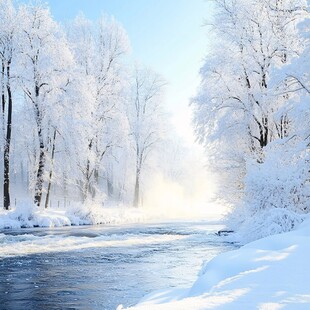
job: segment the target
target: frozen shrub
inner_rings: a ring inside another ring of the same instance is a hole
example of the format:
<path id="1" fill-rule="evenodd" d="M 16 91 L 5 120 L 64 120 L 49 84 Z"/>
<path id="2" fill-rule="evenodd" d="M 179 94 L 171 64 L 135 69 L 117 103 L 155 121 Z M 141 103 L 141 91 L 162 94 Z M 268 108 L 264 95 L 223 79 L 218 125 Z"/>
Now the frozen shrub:
<path id="1" fill-rule="evenodd" d="M 310 212 L 309 152 L 303 142 L 292 139 L 282 139 L 269 144 L 265 150 L 264 162 L 260 163 L 252 161 L 249 161 L 247 165 L 247 174 L 245 178 L 245 196 L 241 206 L 235 209 L 230 216 L 230 223 L 243 237 L 247 241 L 253 240 L 273 234 L 290 231 L 305 218 L 306 214 Z"/>

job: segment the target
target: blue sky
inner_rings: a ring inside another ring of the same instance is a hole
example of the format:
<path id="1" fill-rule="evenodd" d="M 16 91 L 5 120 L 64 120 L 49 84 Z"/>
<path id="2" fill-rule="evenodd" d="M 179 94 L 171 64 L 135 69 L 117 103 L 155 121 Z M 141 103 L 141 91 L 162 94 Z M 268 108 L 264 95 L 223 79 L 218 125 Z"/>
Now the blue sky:
<path id="1" fill-rule="evenodd" d="M 167 109 L 172 115 L 172 119 L 180 134 L 191 141 L 190 124 L 190 112 L 188 105 L 190 97 L 194 96 L 199 82 L 199 70 L 202 65 L 203 58 L 206 54 L 208 41 L 207 30 L 203 25 L 205 20 L 209 20 L 212 13 L 210 1 L 202 0 L 48 0 L 47 2 L 55 19 L 61 22 L 74 18 L 79 12 L 83 12 L 88 19 L 98 19 L 102 13 L 114 16 L 126 29 L 132 46 L 132 57 L 137 61 L 150 67 L 164 77 L 168 83 L 165 100 Z"/>

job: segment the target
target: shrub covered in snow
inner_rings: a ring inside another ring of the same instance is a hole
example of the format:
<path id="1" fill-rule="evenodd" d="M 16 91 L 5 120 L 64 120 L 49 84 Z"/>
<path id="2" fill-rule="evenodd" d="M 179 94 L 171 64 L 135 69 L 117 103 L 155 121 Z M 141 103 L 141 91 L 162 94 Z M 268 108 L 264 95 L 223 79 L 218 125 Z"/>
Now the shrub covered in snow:
<path id="1" fill-rule="evenodd" d="M 229 219 L 232 226 L 237 229 L 246 241 L 250 241 L 273 234 L 290 231 L 298 224 L 302 222 L 306 214 L 310 212 L 310 193 L 309 170 L 309 151 L 305 144 L 296 139 L 274 141 L 265 148 L 264 161 L 261 163 L 249 161 L 247 165 L 247 174 L 245 178 L 245 196 L 241 208 L 239 205 L 238 210 L 234 210 Z"/>
<path id="2" fill-rule="evenodd" d="M 310 211 L 309 198 L 309 164 L 308 166 L 309 156 L 306 147 L 300 147 L 300 149 L 291 146 L 287 147 L 286 143 L 282 141 L 269 144 L 265 151 L 265 158 L 263 163 L 248 163 L 247 176 L 245 180 L 245 187 L 247 195 L 247 202 L 255 209 L 285 208 L 298 213 L 307 213 Z"/>

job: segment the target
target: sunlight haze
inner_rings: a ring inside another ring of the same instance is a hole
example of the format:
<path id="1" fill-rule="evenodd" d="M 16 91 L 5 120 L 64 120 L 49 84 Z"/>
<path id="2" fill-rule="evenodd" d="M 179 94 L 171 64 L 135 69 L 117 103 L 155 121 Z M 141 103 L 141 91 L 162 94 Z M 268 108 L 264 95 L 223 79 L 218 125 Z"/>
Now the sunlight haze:
<path id="1" fill-rule="evenodd" d="M 205 310 L 209 309 L 248 310 L 310 309 L 310 81 L 309 0 L 0 0 L 0 308 L 8 310 L 57 309 L 134 310 Z"/>

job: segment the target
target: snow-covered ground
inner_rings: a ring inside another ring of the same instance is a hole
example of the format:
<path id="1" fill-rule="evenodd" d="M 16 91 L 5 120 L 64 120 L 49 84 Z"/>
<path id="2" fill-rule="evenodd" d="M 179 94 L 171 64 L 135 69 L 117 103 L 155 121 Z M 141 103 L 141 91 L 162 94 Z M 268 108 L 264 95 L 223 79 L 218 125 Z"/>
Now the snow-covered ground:
<path id="1" fill-rule="evenodd" d="M 89 225 L 106 224 L 131 223 L 140 222 L 146 220 L 147 214 L 139 209 L 131 207 L 119 206 L 111 206 L 105 207 L 98 205 L 83 206 L 83 205 L 78 204 L 74 207 L 67 207 L 64 211 L 64 209 L 51 208 L 47 209 L 31 207 L 24 205 L 20 206 L 9 211 L 0 210 L 0 229 L 12 228 L 13 229 L 20 228 L 43 227 L 57 227 L 75 225 Z"/>
<path id="2" fill-rule="evenodd" d="M 234 309 L 238 310 L 247 309 L 275 310 L 280 309 L 310 309 L 310 267 L 309 263 L 310 257 L 310 219 L 308 219 L 295 231 L 271 236 L 249 243 L 239 249 L 221 254 L 212 260 L 203 267 L 197 280 L 190 288 L 178 289 L 157 292 L 145 297 L 136 307 L 128 308 L 133 310 L 172 309 L 176 310 L 187 309 Z M 123 309 L 120 305 L 118 309 Z"/>
<path id="3" fill-rule="evenodd" d="M 84 205 L 78 202 L 72 206 L 68 206 L 65 208 L 50 208 L 46 209 L 42 208 L 32 207 L 26 203 L 13 208 L 8 211 L 0 209 L 0 229 L 11 229 L 41 227 L 53 227 L 87 225 L 110 224 L 135 223 L 154 221 L 173 220 L 193 220 L 191 219 L 199 220 L 203 219 L 212 220 L 219 222 L 222 218 L 223 208 L 215 204 L 210 205 L 205 209 L 197 209 L 177 204 L 170 207 L 167 205 L 158 207 L 153 205 L 136 208 L 120 204 L 114 204 L 110 203 L 106 205 L 96 204 L 93 203 Z"/>

